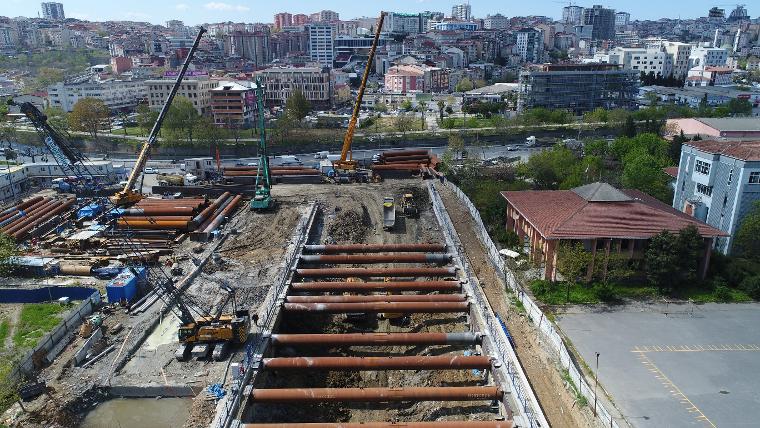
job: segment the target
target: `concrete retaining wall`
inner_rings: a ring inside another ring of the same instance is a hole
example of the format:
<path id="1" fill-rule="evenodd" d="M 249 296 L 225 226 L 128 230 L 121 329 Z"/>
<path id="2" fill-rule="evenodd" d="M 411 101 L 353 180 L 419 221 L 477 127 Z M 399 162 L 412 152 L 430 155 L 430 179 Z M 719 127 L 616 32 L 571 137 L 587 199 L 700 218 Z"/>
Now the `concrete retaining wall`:
<path id="1" fill-rule="evenodd" d="M 193 387 L 185 385 L 157 385 L 153 386 L 112 386 L 107 389 L 108 394 L 115 397 L 130 398 L 174 397 L 194 397 L 204 389 L 201 387 Z"/>

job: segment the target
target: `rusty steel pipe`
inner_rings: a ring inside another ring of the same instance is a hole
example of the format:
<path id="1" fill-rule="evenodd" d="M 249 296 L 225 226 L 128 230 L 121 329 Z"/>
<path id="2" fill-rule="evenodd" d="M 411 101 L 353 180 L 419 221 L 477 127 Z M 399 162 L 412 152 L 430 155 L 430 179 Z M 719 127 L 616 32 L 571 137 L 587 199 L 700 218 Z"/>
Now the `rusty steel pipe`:
<path id="1" fill-rule="evenodd" d="M 242 195 L 236 195 L 231 201 L 210 223 L 203 231 L 205 233 L 210 233 L 217 229 L 228 216 L 232 213 L 239 203 L 242 198 Z"/>
<path id="2" fill-rule="evenodd" d="M 379 313 L 383 312 L 396 313 L 450 313 L 467 312 L 469 308 L 468 302 L 369 302 L 367 303 L 284 303 L 283 306 L 286 311 L 295 312 L 347 313 Z"/>
<path id="3" fill-rule="evenodd" d="M 369 253 L 392 252 L 427 252 L 431 253 L 438 252 L 442 252 L 446 250 L 446 244 L 424 243 L 426 244 L 353 244 L 331 245 L 304 245 L 304 251 L 314 253 Z"/>
<path id="4" fill-rule="evenodd" d="M 327 268 L 305 269 L 297 269 L 297 274 L 303 277 L 430 277 L 451 276 L 456 275 L 457 268 L 453 267 L 438 267 L 436 268 Z"/>
<path id="5" fill-rule="evenodd" d="M 483 337 L 482 333 L 462 332 L 464 333 L 355 333 L 333 334 L 271 334 L 272 344 L 294 346 L 298 345 L 333 346 L 386 346 L 427 345 L 475 345 L 481 343 Z"/>
<path id="6" fill-rule="evenodd" d="M 351 303 L 374 302 L 459 302 L 466 301 L 466 296 L 463 294 L 442 294 L 420 295 L 402 295 L 377 295 L 331 296 L 287 296 L 285 300 L 289 303 Z"/>
<path id="7" fill-rule="evenodd" d="M 412 356 L 390 357 L 305 357 L 283 358 L 263 358 L 263 368 L 279 370 L 300 369 L 331 370 L 361 370 L 365 371 L 394 370 L 448 370 L 471 369 L 488 369 L 491 365 L 490 357 L 485 356 L 442 355 L 444 356 Z"/>
<path id="8" fill-rule="evenodd" d="M 389 158 L 401 156 L 424 155 L 428 155 L 430 152 L 426 149 L 412 149 L 408 150 L 404 150 L 388 151 L 381 153 L 381 157 L 385 158 Z"/>
<path id="9" fill-rule="evenodd" d="M 57 200 L 49 200 L 44 204 L 35 209 L 28 212 L 23 216 L 6 227 L 4 231 L 7 235 L 12 235 L 18 231 L 25 228 L 30 224 L 34 223 L 44 213 L 56 208 L 61 203 Z"/>
<path id="10" fill-rule="evenodd" d="M 291 290 L 296 291 L 315 291 L 328 292 L 333 291 L 340 292 L 344 291 L 349 292 L 366 292 L 389 291 L 457 291 L 461 290 L 461 284 L 457 281 L 396 281 L 394 282 L 295 282 L 291 284 Z"/>
<path id="11" fill-rule="evenodd" d="M 208 217 L 226 198 L 230 196 L 230 192 L 226 191 L 216 199 L 198 215 L 192 219 L 193 226 L 196 227 L 203 223 Z"/>
<path id="12" fill-rule="evenodd" d="M 49 209 L 58 203 L 58 201 L 54 199 L 44 199 L 46 200 L 40 201 L 32 206 L 27 210 L 23 212 L 23 215 L 4 227 L 3 230 L 7 235 L 26 225 L 27 222 L 39 215 L 37 214 Z"/>
<path id="13" fill-rule="evenodd" d="M 241 424 L 240 428 L 513 428 L 513 421 L 433 421 L 431 422 L 371 422 L 349 423 L 255 423 Z"/>
<path id="14" fill-rule="evenodd" d="M 146 207 L 144 208 L 129 208 L 123 210 L 123 216 L 152 216 L 175 215 L 192 215 L 195 209 L 191 207 Z"/>
<path id="15" fill-rule="evenodd" d="M 178 229 L 185 230 L 188 228 L 189 222 L 187 221 L 162 221 L 150 222 L 146 221 L 134 222 L 125 222 L 119 219 L 117 223 L 118 226 L 123 228 L 148 229 L 158 230 L 163 229 Z"/>
<path id="16" fill-rule="evenodd" d="M 254 389 L 251 393 L 251 400 L 258 403 L 297 403 L 320 402 L 388 402 L 411 401 L 417 402 L 424 401 L 463 401 L 500 400 L 504 394 L 495 386 L 482 386 L 480 387 L 420 387 L 398 388 L 290 388 L 268 389 Z"/>
<path id="17" fill-rule="evenodd" d="M 204 222 L 200 224 L 197 228 L 198 231 L 204 231 L 220 214 L 232 201 L 235 198 L 231 195 L 219 204 L 213 212 L 211 212 Z"/>
<path id="18" fill-rule="evenodd" d="M 172 216 L 169 215 L 165 216 L 123 216 L 119 218 L 125 222 L 142 221 L 152 222 L 161 221 L 184 221 L 188 222 L 192 220 L 192 216 Z"/>
<path id="19" fill-rule="evenodd" d="M 17 214 L 27 208 L 43 200 L 43 197 L 40 196 L 36 196 L 20 203 L 5 210 L 0 213 L 0 222 L 1 222 Z"/>
<path id="20" fill-rule="evenodd" d="M 418 171 L 422 165 L 428 165 L 424 161 L 419 163 L 405 164 L 404 163 L 398 164 L 381 164 L 373 165 L 370 167 L 372 170 L 385 171 Z"/>
<path id="21" fill-rule="evenodd" d="M 454 255 L 443 253 L 398 253 L 396 254 L 354 254 L 332 255 L 301 255 L 300 260 L 305 263 L 324 264 L 363 264 L 386 263 L 429 263 L 442 264 L 450 262 Z"/>
<path id="22" fill-rule="evenodd" d="M 57 206 L 41 215 L 28 224 L 11 235 L 14 239 L 20 240 L 26 237 L 29 231 L 42 224 L 49 219 L 68 210 L 75 202 L 75 199 L 66 199 Z"/>
<path id="23" fill-rule="evenodd" d="M 385 164 L 392 164 L 409 161 L 415 161 L 419 163 L 427 163 L 430 159 L 429 155 L 411 155 L 407 156 L 396 156 L 389 158 L 384 159 Z"/>
<path id="24" fill-rule="evenodd" d="M 162 199 L 144 198 L 134 205 L 139 207 L 148 205 L 183 206 L 193 206 L 197 207 L 207 202 L 205 198 L 192 198 L 170 199 Z"/>

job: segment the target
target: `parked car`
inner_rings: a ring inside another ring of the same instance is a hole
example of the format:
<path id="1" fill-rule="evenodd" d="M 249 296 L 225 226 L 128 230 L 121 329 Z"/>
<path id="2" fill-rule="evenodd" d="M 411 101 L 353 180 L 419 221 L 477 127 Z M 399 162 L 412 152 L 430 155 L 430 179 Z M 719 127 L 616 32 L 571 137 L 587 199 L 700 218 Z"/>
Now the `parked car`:
<path id="1" fill-rule="evenodd" d="M 158 173 L 158 170 L 154 168 L 150 167 L 145 167 L 144 172 L 146 174 L 154 174 Z"/>

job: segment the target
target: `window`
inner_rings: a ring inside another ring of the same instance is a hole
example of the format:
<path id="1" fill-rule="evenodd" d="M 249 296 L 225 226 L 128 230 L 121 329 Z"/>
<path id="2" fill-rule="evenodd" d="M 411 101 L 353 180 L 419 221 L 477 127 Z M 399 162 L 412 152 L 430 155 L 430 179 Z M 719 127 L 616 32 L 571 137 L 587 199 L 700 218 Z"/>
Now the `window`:
<path id="1" fill-rule="evenodd" d="M 695 172 L 698 172 L 706 175 L 709 174 L 710 166 L 710 164 L 706 162 L 700 160 L 696 160 L 695 167 Z"/>
<path id="2" fill-rule="evenodd" d="M 703 195 L 707 196 L 711 196 L 713 188 L 713 186 L 707 186 L 700 183 L 697 183 L 696 188 L 697 193 L 703 194 Z"/>
<path id="3" fill-rule="evenodd" d="M 760 183 L 760 172 L 751 172 L 749 176 L 749 184 L 756 184 Z"/>
<path id="4" fill-rule="evenodd" d="M 733 174 L 733 169 L 731 169 L 729 173 L 729 175 L 727 185 L 730 186 L 732 182 Z"/>

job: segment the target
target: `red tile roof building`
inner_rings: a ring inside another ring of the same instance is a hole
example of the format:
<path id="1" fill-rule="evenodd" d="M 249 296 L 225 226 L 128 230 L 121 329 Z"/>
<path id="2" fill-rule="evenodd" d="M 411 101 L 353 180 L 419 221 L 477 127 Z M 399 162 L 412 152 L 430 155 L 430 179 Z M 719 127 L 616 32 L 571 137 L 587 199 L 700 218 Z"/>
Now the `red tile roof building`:
<path id="1" fill-rule="evenodd" d="M 714 239 L 727 234 L 671 207 L 640 191 L 631 189 L 619 190 L 605 183 L 593 183 L 570 190 L 548 191 L 506 191 L 501 193 L 507 202 L 506 229 L 515 232 L 525 244 L 531 257 L 545 264 L 545 280 L 556 280 L 557 249 L 562 241 L 580 242 L 598 259 L 597 253 L 601 251 L 606 256 L 613 252 L 627 254 L 629 258 L 642 258 L 649 239 L 664 230 L 675 232 L 693 224 L 705 240 L 705 250 L 701 265 L 701 275 L 705 274 Z M 589 266 L 589 278 L 594 269 Z"/>

